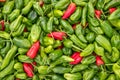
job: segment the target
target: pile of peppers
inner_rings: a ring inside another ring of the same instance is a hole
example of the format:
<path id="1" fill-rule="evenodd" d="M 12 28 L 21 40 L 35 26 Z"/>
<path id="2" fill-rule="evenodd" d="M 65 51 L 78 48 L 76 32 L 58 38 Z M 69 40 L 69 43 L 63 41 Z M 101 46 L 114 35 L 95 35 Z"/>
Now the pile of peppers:
<path id="1" fill-rule="evenodd" d="M 120 0 L 0 0 L 0 80 L 120 80 Z"/>

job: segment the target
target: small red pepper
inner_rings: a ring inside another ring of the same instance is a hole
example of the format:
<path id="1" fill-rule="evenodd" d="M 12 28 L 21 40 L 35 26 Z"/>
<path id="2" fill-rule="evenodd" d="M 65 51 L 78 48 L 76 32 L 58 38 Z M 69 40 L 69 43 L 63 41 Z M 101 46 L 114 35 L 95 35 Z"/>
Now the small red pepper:
<path id="1" fill-rule="evenodd" d="M 39 4 L 41 7 L 45 4 L 44 3 L 43 1 L 40 1 Z"/>
<path id="2" fill-rule="evenodd" d="M 0 0 L 0 2 L 5 2 L 7 0 Z"/>
<path id="3" fill-rule="evenodd" d="M 101 10 L 95 10 L 95 14 L 96 18 L 100 18 L 102 13 Z"/>
<path id="4" fill-rule="evenodd" d="M 2 27 L 1 30 L 4 31 L 5 29 L 4 20 L 1 20 L 0 23 Z"/>
<path id="5" fill-rule="evenodd" d="M 40 42 L 38 41 L 36 42 L 35 42 L 29 50 L 28 49 L 27 56 L 28 56 L 32 59 L 36 57 L 39 49 L 40 47 Z"/>
<path id="6" fill-rule="evenodd" d="M 96 56 L 96 65 L 99 66 L 104 64 L 104 62 L 101 58 L 101 56 Z"/>
<path id="7" fill-rule="evenodd" d="M 32 70 L 28 64 L 29 63 L 23 63 L 23 68 L 28 77 L 33 77 L 34 75 Z"/>
<path id="8" fill-rule="evenodd" d="M 64 13 L 62 17 L 62 19 L 68 19 L 66 18 L 70 17 L 70 15 L 74 13 L 76 9 L 76 4 L 74 3 L 70 3 L 67 9 Z"/>
<path id="9" fill-rule="evenodd" d="M 46 36 L 50 37 L 54 37 L 52 38 L 59 40 L 63 40 L 63 37 L 67 36 L 66 35 L 66 33 L 64 32 L 53 32 L 51 33 L 50 33 Z"/>
<path id="10" fill-rule="evenodd" d="M 74 65 L 77 64 L 81 62 L 83 57 L 80 56 L 80 52 L 74 52 L 71 57 L 72 58 L 75 60 L 72 62 L 69 63 Z"/>
<path id="11" fill-rule="evenodd" d="M 114 8 L 109 8 L 109 13 L 111 14 L 118 8 L 116 8 L 112 7 Z"/>

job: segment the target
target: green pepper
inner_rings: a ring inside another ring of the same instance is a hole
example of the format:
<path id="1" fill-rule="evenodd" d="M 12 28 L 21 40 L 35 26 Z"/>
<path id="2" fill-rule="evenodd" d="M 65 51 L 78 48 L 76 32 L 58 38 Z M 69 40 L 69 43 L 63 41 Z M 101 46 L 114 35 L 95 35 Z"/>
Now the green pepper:
<path id="1" fill-rule="evenodd" d="M 31 46 L 31 44 L 29 40 L 22 37 L 14 37 L 13 40 L 14 44 L 19 47 L 22 48 L 30 48 Z"/>
<path id="2" fill-rule="evenodd" d="M 96 40 L 96 42 L 100 45 L 106 50 L 107 50 L 110 54 L 112 50 L 111 45 L 109 41 L 105 36 L 99 35 L 98 35 L 95 40 Z"/>
<path id="3" fill-rule="evenodd" d="M 68 80 L 81 80 L 82 78 L 82 77 L 81 73 L 71 73 L 73 74 L 69 73 L 65 73 L 64 76 L 65 79 Z"/>
<path id="4" fill-rule="evenodd" d="M 40 36 L 41 30 L 40 26 L 39 26 L 35 24 L 34 24 L 31 29 L 30 35 L 30 39 L 32 42 L 36 42 L 39 38 Z"/>
<path id="5" fill-rule="evenodd" d="M 91 80 L 95 74 L 95 73 L 94 69 L 89 69 L 91 70 L 86 70 L 83 74 L 83 80 Z"/>
<path id="6" fill-rule="evenodd" d="M 21 54 L 27 54 L 25 53 L 29 50 L 28 49 L 22 48 L 18 48 L 18 53 Z"/>
<path id="7" fill-rule="evenodd" d="M 10 25 L 10 29 L 12 32 L 17 30 L 21 23 L 23 18 L 22 15 L 19 15 Z"/>
<path id="8" fill-rule="evenodd" d="M 120 74 L 119 76 L 120 72 L 120 68 L 119 63 L 114 63 L 116 64 L 113 64 L 112 68 L 114 73 L 120 78 Z"/>
<path id="9" fill-rule="evenodd" d="M 6 39 L 0 38 L 1 42 L 0 43 L 0 49 L 4 48 L 5 46 L 5 41 L 4 40 Z"/>
<path id="10" fill-rule="evenodd" d="M 94 45 L 93 44 L 89 44 L 81 53 L 80 55 L 83 56 L 87 56 L 91 54 L 92 54 L 92 53 L 94 50 Z"/>
<path id="11" fill-rule="evenodd" d="M 30 26 L 32 26 L 32 24 L 30 20 L 25 17 L 24 16 L 22 22 L 27 25 Z"/>
<path id="12" fill-rule="evenodd" d="M 79 39 L 81 41 L 85 43 L 87 43 L 86 37 L 85 39 L 83 32 L 83 29 L 81 25 L 76 25 L 75 33 Z"/>
<path id="13" fill-rule="evenodd" d="M 45 47 L 44 43 L 45 45 L 44 40 L 44 36 L 46 35 L 45 32 L 41 31 L 41 32 L 39 40 L 42 46 L 43 44 Z M 45 41 L 47 42 L 47 39 L 50 39 L 48 38 L 46 38 Z M 53 42 L 54 44 L 54 39 Z M 50 41 L 51 43 L 51 40 Z M 47 45 L 48 45 L 49 44 L 47 44 Z"/>
<path id="14" fill-rule="evenodd" d="M 81 62 L 83 64 L 89 65 L 90 64 L 94 63 L 96 61 L 95 56 L 87 56 L 89 57 L 84 57 Z"/>
<path id="15" fill-rule="evenodd" d="M 17 47 L 13 45 L 9 51 L 8 51 L 6 56 L 5 56 L 1 66 L 1 70 L 5 68 L 10 62 L 11 60 L 14 56 L 17 50 Z"/>
<path id="16" fill-rule="evenodd" d="M 24 5 L 24 1 L 22 0 L 15 0 L 15 5 L 16 9 L 22 9 Z"/>
<path id="17" fill-rule="evenodd" d="M 14 21 L 19 15 L 20 14 L 20 10 L 19 9 L 15 9 L 15 11 L 14 9 L 12 13 L 8 15 L 8 20 L 9 18 L 10 22 Z"/>
<path id="18" fill-rule="evenodd" d="M 68 5 L 69 4 L 69 0 L 62 0 L 58 1 L 55 5 L 55 9 L 60 9 L 61 10 L 65 9 Z"/>
<path id="19" fill-rule="evenodd" d="M 20 62 L 18 62 L 14 64 L 14 69 L 18 71 L 16 72 L 24 72 L 22 63 Z"/>
<path id="20" fill-rule="evenodd" d="M 63 12 L 60 10 L 56 9 L 55 11 L 54 9 L 54 16 L 58 17 L 58 18 L 62 16 L 63 16 Z"/>
<path id="21" fill-rule="evenodd" d="M 111 62 L 116 62 L 119 58 L 120 54 L 118 49 L 116 47 L 112 47 L 112 51 L 111 60 L 110 58 Z"/>
<path id="22" fill-rule="evenodd" d="M 52 32 L 53 28 L 53 25 L 54 17 L 50 17 L 47 23 L 47 26 L 45 31 L 48 33 Z"/>
<path id="23" fill-rule="evenodd" d="M 17 30 L 17 31 L 12 32 L 12 36 L 14 37 L 15 36 L 20 36 L 23 32 L 25 28 L 25 25 L 23 24 L 21 24 Z"/>
<path id="24" fill-rule="evenodd" d="M 42 8 L 44 12 L 44 15 L 46 15 L 51 11 L 52 5 L 50 4 L 48 5 L 44 4 Z"/>
<path id="25" fill-rule="evenodd" d="M 68 48 L 72 48 L 73 44 L 73 42 L 71 40 L 67 39 L 66 38 L 63 42 L 64 46 Z"/>
<path id="26" fill-rule="evenodd" d="M 93 70 L 98 71 L 99 69 L 99 67 L 98 66 L 94 64 L 90 64 L 90 68 L 95 69 Z"/>
<path id="27" fill-rule="evenodd" d="M 44 75 L 49 73 L 48 70 L 48 66 L 39 66 L 38 69 L 38 73 L 40 74 L 44 74 Z"/>
<path id="28" fill-rule="evenodd" d="M 27 56 L 25 55 L 20 55 L 19 54 L 18 59 L 20 62 L 25 62 L 30 63 L 34 61 Z"/>
<path id="29" fill-rule="evenodd" d="M 108 78 L 105 80 L 116 80 L 115 77 L 115 75 L 114 74 L 110 74 Z"/>
<path id="30" fill-rule="evenodd" d="M 64 47 L 63 46 L 62 50 L 65 55 L 71 55 L 72 54 L 72 50 L 70 48 Z"/>
<path id="31" fill-rule="evenodd" d="M 38 14 L 43 16 L 44 15 L 43 11 L 38 2 L 34 2 L 33 5 L 34 10 L 38 13 Z"/>
<path id="32" fill-rule="evenodd" d="M 87 0 L 74 0 L 72 1 L 76 3 L 76 5 L 81 6 L 85 6 L 87 4 Z"/>
<path id="33" fill-rule="evenodd" d="M 10 2 L 6 2 L 6 3 L 3 7 L 2 13 L 4 14 L 8 14 L 11 13 L 11 12 L 14 7 L 14 1 L 8 1 Z"/>
<path id="34" fill-rule="evenodd" d="M 34 75 L 32 79 L 33 80 L 39 80 L 39 79 L 38 75 Z"/>
<path id="35" fill-rule="evenodd" d="M 59 40 L 55 40 L 55 42 L 53 46 L 53 48 L 56 48 L 62 45 L 61 41 Z"/>
<path id="36" fill-rule="evenodd" d="M 17 78 L 22 79 L 26 79 L 27 77 L 26 73 L 18 73 L 14 76 Z"/>
<path id="37" fill-rule="evenodd" d="M 63 20 L 61 18 L 60 22 L 64 29 L 66 33 L 71 34 L 73 34 L 74 30 L 73 32 L 72 26 L 67 22 L 69 21 Z"/>
<path id="38" fill-rule="evenodd" d="M 104 5 L 104 1 L 102 0 L 98 0 L 96 4 L 96 8 L 99 10 L 103 9 Z"/>
<path id="39" fill-rule="evenodd" d="M 88 7 L 88 16 L 92 17 L 93 19 L 94 17 L 94 7 L 91 1 L 89 1 L 87 5 Z"/>
<path id="40" fill-rule="evenodd" d="M 52 53 L 50 52 L 54 51 L 53 46 L 50 45 L 48 46 L 44 49 L 45 53 Z"/>
<path id="41" fill-rule="evenodd" d="M 112 25 L 117 29 L 119 30 L 120 28 L 120 19 L 115 19 L 113 20 L 109 20 Z"/>
<path id="42" fill-rule="evenodd" d="M 44 37 L 43 40 L 43 42 L 45 46 L 52 45 L 54 44 L 54 38 L 48 37 Z"/>
<path id="43" fill-rule="evenodd" d="M 73 73 L 77 72 L 82 71 L 88 68 L 88 65 L 84 64 L 77 64 L 79 65 L 75 65 L 72 70 L 71 73 Z"/>
<path id="44" fill-rule="evenodd" d="M 6 39 L 10 39 L 10 34 L 4 31 L 0 31 L 0 37 Z"/>
<path id="45" fill-rule="evenodd" d="M 48 4 L 51 3 L 51 0 L 43 0 L 44 2 L 44 3 Z"/>
<path id="46" fill-rule="evenodd" d="M 24 0 L 24 6 L 26 6 L 29 2 L 29 0 Z"/>
<path id="47" fill-rule="evenodd" d="M 80 19 L 81 15 L 82 9 L 81 7 L 77 7 L 76 10 L 70 17 L 71 20 L 73 21 L 77 20 L 76 21 Z"/>
<path id="48" fill-rule="evenodd" d="M 94 17 L 88 15 L 88 21 L 91 25 L 95 26 L 99 26 L 99 21 Z"/>
<path id="49" fill-rule="evenodd" d="M 89 32 L 86 36 L 86 40 L 89 42 L 93 42 L 95 38 L 95 34 L 93 32 Z"/>
<path id="50" fill-rule="evenodd" d="M 1 71 L 0 72 L 0 78 L 2 78 L 9 74 L 12 70 L 13 72 L 14 61 L 11 61 L 9 65 L 8 63 L 8 66 L 6 68 Z"/>
<path id="51" fill-rule="evenodd" d="M 101 71 L 99 74 L 99 76 L 100 80 L 106 80 L 106 79 L 108 75 L 106 71 Z"/>
<path id="52" fill-rule="evenodd" d="M 99 77 L 98 76 L 94 76 L 93 79 L 94 80 L 99 80 Z"/>
<path id="53" fill-rule="evenodd" d="M 52 76 L 52 80 L 65 80 L 62 76 L 57 74 L 53 74 Z"/>
<path id="54" fill-rule="evenodd" d="M 34 10 L 30 11 L 30 13 L 28 14 L 28 18 L 32 23 L 36 23 L 35 22 L 37 18 L 38 17 L 36 12 Z"/>
<path id="55" fill-rule="evenodd" d="M 54 61 L 60 57 L 63 55 L 61 54 L 63 54 L 61 49 L 58 49 L 53 51 L 49 54 L 49 58 Z"/>
<path id="56" fill-rule="evenodd" d="M 59 22 L 58 18 L 54 17 L 54 24 L 57 25 L 59 24 Z"/>
<path id="57" fill-rule="evenodd" d="M 30 10 L 33 4 L 33 1 L 31 1 L 33 0 L 29 1 L 27 5 L 22 9 L 22 14 L 24 15 L 28 14 L 28 13 Z"/>
<path id="58" fill-rule="evenodd" d="M 7 76 L 6 80 L 14 80 L 14 75 L 10 75 L 8 76 Z"/>

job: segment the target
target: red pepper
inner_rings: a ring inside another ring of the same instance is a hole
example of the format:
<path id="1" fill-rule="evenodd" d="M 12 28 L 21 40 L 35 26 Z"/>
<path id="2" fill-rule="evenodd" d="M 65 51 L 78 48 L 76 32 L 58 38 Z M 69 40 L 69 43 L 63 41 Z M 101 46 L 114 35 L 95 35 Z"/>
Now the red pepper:
<path id="1" fill-rule="evenodd" d="M 95 16 L 98 18 L 100 18 L 102 13 L 101 10 L 95 10 Z"/>
<path id="2" fill-rule="evenodd" d="M 0 23 L 2 27 L 1 30 L 4 31 L 5 29 L 4 20 L 1 20 Z"/>
<path id="3" fill-rule="evenodd" d="M 111 14 L 118 8 L 116 8 L 112 7 L 114 8 L 109 8 L 109 13 Z"/>
<path id="4" fill-rule="evenodd" d="M 53 32 L 51 33 L 50 33 L 46 36 L 50 37 L 54 37 L 52 38 L 59 40 L 63 40 L 63 37 L 67 36 L 66 35 L 66 33 L 64 32 Z"/>
<path id="5" fill-rule="evenodd" d="M 29 63 L 23 63 L 23 68 L 28 77 L 33 77 L 34 75 L 32 70 L 28 64 Z"/>
<path id="6" fill-rule="evenodd" d="M 45 4 L 43 3 L 45 2 L 41 1 L 39 3 L 41 7 Z"/>
<path id="7" fill-rule="evenodd" d="M 74 59 L 74 61 L 72 62 L 69 63 L 74 65 L 77 64 L 81 62 L 83 57 L 80 56 L 80 52 L 74 52 L 72 56 L 70 57 Z"/>
<path id="8" fill-rule="evenodd" d="M 7 0 L 0 0 L 0 2 L 5 2 Z"/>
<path id="9" fill-rule="evenodd" d="M 101 58 L 101 56 L 96 56 L 96 65 L 99 66 L 104 64 L 104 62 Z"/>
<path id="10" fill-rule="evenodd" d="M 70 17 L 72 13 L 73 14 L 75 12 L 76 8 L 76 4 L 74 3 L 70 3 L 70 4 L 67 9 L 64 13 L 62 17 L 62 19 L 66 19 Z"/>
<path id="11" fill-rule="evenodd" d="M 37 54 L 40 47 L 40 42 L 38 41 L 36 42 L 35 42 L 29 50 L 28 49 L 27 56 L 28 56 L 32 59 L 36 57 Z"/>
<path id="12" fill-rule="evenodd" d="M 32 64 L 31 63 L 25 63 L 28 64 L 32 71 L 34 71 L 34 68 L 33 65 L 36 65 L 37 63 L 36 62 L 32 62 Z M 32 65 L 32 64 L 34 64 Z"/>

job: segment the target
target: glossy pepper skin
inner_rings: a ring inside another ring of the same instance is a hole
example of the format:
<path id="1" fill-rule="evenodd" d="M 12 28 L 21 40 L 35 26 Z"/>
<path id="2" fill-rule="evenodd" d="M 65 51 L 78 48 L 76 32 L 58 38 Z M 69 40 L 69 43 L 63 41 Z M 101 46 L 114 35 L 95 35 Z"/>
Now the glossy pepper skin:
<path id="1" fill-rule="evenodd" d="M 55 39 L 59 40 L 63 40 L 63 39 L 66 35 L 66 33 L 64 32 L 53 32 L 46 35 L 49 37 L 53 37 Z"/>
<path id="2" fill-rule="evenodd" d="M 66 19 L 70 17 L 71 13 L 72 15 L 76 9 L 76 4 L 74 3 L 70 3 L 67 9 L 64 13 L 62 17 L 62 19 Z"/>
<path id="3" fill-rule="evenodd" d="M 96 65 L 99 66 L 104 64 L 104 62 L 101 58 L 100 56 L 96 56 Z"/>
<path id="4" fill-rule="evenodd" d="M 40 42 L 38 41 L 34 43 L 29 50 L 28 49 L 27 56 L 28 56 L 32 59 L 35 58 L 40 47 Z"/>
<path id="5" fill-rule="evenodd" d="M 100 18 L 102 13 L 101 10 L 95 10 L 95 16 L 98 18 Z"/>
<path id="6" fill-rule="evenodd" d="M 3 19 L 2 21 L 1 19 L 0 24 L 2 27 L 0 30 L 4 31 L 5 29 L 5 23 Z"/>
<path id="7" fill-rule="evenodd" d="M 81 62 L 83 57 L 80 56 L 80 52 L 74 52 L 71 57 L 72 58 L 75 60 L 72 62 L 69 63 L 73 65 L 80 63 Z"/>
<path id="8" fill-rule="evenodd" d="M 109 13 L 111 14 L 118 8 L 116 8 L 112 7 L 114 8 L 109 8 Z"/>

